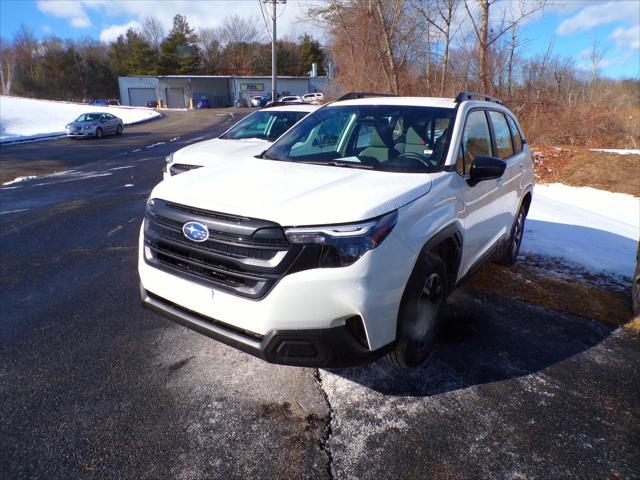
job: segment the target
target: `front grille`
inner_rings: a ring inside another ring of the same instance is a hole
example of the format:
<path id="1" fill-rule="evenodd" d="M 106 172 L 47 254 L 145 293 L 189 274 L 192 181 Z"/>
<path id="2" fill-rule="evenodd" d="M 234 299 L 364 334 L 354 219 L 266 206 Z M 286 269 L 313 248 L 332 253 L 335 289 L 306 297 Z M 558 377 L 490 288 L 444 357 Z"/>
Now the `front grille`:
<path id="1" fill-rule="evenodd" d="M 271 222 L 205 211 L 154 199 L 153 205 L 148 207 L 145 219 L 145 260 L 153 266 L 200 283 L 218 288 L 249 298 L 262 298 L 286 273 L 302 248 L 288 243 L 280 226 Z M 182 232 L 183 224 L 193 221 L 198 222 L 208 227 L 209 237 L 205 242 L 196 242 L 189 239 Z"/>
<path id="2" fill-rule="evenodd" d="M 169 171 L 171 175 L 171 176 L 178 175 L 178 174 L 186 172 L 193 169 L 201 168 L 202 167 L 198 165 L 182 164 L 174 164 L 176 163 L 170 165 Z"/>

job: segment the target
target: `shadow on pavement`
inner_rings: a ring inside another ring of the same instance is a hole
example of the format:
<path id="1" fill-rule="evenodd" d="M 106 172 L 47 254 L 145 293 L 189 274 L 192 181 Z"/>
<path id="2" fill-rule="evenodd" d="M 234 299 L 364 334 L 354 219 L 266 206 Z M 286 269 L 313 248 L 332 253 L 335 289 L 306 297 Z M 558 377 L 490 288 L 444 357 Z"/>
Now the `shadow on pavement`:
<path id="1" fill-rule="evenodd" d="M 441 333 L 433 352 L 425 364 L 418 369 L 403 371 L 392 366 L 383 359 L 365 367 L 331 370 L 332 373 L 386 395 L 407 396 L 429 396 L 487 383 L 511 379 L 537 372 L 589 349 L 608 337 L 616 327 L 587 319 L 568 315 L 534 306 L 518 301 L 469 291 L 465 289 L 454 293 L 449 299 Z"/>

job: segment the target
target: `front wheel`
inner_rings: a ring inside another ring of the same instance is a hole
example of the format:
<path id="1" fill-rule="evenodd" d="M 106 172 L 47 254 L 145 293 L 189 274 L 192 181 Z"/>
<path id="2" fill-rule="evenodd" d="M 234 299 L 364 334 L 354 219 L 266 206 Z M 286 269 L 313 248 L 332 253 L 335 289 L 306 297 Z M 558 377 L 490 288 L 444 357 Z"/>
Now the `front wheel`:
<path id="1" fill-rule="evenodd" d="M 516 262 L 523 239 L 525 222 L 527 213 L 525 205 L 521 205 L 512 227 L 510 237 L 508 242 L 499 253 L 497 258 L 497 262 L 504 265 L 512 265 Z"/>
<path id="2" fill-rule="evenodd" d="M 392 364 L 401 368 L 412 368 L 420 366 L 427 358 L 433 347 L 436 335 L 441 322 L 441 313 L 448 294 L 448 281 L 445 263 L 438 255 L 427 251 L 421 255 L 409 279 L 402 298 L 398 316 L 397 344 L 395 349 L 387 355 L 387 360 Z"/>
<path id="3" fill-rule="evenodd" d="M 101 139 L 103 136 L 103 130 L 101 128 L 97 128 L 96 130 L 96 134 L 95 134 L 97 139 Z"/>
<path id="4" fill-rule="evenodd" d="M 122 125 L 118 125 L 116 130 L 116 134 L 118 135 L 122 135 L 123 131 L 123 129 Z"/>

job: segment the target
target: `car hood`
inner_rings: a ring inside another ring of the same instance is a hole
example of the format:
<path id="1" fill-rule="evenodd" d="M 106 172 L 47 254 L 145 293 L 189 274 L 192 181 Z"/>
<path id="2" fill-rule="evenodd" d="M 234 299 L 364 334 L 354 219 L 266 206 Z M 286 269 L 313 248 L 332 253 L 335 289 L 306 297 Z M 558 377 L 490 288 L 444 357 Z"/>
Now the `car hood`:
<path id="1" fill-rule="evenodd" d="M 354 222 L 378 216 L 398 208 L 427 193 L 431 187 L 431 179 L 429 174 L 404 174 L 248 158 L 241 161 L 230 161 L 211 167 L 194 170 L 172 177 L 160 183 L 152 192 L 151 197 L 205 210 L 273 221 L 283 226 L 317 225 Z"/>
<path id="2" fill-rule="evenodd" d="M 270 146 L 270 141 L 259 139 L 232 140 L 219 138 L 200 142 L 193 144 L 176 151 L 173 155 L 173 162 L 182 164 L 206 166 L 214 165 L 231 159 L 230 155 L 242 154 L 243 157 L 252 157 L 259 154 Z"/>
<path id="3" fill-rule="evenodd" d="M 92 121 L 75 121 L 70 123 L 66 126 L 70 127 L 74 127 L 93 126 L 97 126 L 98 122 Z"/>

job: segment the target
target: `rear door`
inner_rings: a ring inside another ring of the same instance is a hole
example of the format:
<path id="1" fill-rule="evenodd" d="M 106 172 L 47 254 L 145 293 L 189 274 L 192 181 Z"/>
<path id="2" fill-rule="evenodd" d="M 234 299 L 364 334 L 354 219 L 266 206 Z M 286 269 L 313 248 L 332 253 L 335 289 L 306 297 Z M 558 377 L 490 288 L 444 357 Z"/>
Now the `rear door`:
<path id="1" fill-rule="evenodd" d="M 495 156 L 506 162 L 506 169 L 502 178 L 501 195 L 503 202 L 503 207 L 505 223 L 505 227 L 510 231 L 516 211 L 519 206 L 520 188 L 523 166 L 523 155 L 515 152 L 513 139 L 506 115 L 502 111 L 490 110 L 488 112 L 494 140 L 494 148 Z"/>
<path id="2" fill-rule="evenodd" d="M 459 278 L 463 276 L 479 261 L 492 251 L 492 247 L 506 234 L 506 227 L 507 221 L 504 207 L 502 203 L 503 179 L 498 179 L 481 181 L 473 186 L 468 184 L 470 166 L 474 158 L 478 156 L 494 156 L 494 145 L 489 120 L 485 109 L 473 109 L 467 115 L 458 150 L 456 169 L 458 176 L 458 184 L 461 191 L 462 203 L 459 213 L 460 219 L 464 227 L 463 244 L 463 252 L 459 274 Z"/>

